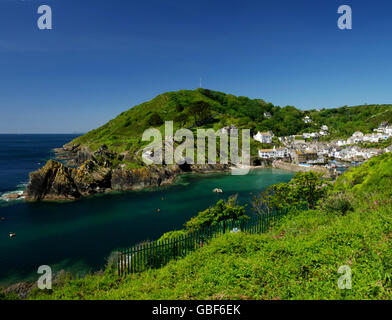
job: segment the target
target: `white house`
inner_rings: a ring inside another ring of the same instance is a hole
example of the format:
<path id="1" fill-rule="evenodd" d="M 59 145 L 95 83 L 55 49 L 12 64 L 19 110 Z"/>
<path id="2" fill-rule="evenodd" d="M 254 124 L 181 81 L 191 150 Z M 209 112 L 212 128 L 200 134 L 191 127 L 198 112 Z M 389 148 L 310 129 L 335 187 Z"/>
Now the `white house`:
<path id="1" fill-rule="evenodd" d="M 362 141 L 367 142 L 378 143 L 380 139 L 380 137 L 375 134 L 367 134 L 363 136 Z"/>
<path id="2" fill-rule="evenodd" d="M 306 123 L 312 123 L 312 121 L 310 117 L 308 116 L 304 116 L 306 117 L 302 120 Z"/>
<path id="3" fill-rule="evenodd" d="M 357 131 L 353 133 L 352 137 L 355 138 L 360 138 L 364 136 L 364 135 L 361 131 Z"/>
<path id="4" fill-rule="evenodd" d="M 392 145 L 388 147 L 383 150 L 387 153 L 392 152 Z"/>
<path id="5" fill-rule="evenodd" d="M 387 122 L 382 122 L 377 129 L 374 129 L 375 132 L 384 133 L 385 133 L 386 129 L 389 127 L 389 123 Z"/>
<path id="6" fill-rule="evenodd" d="M 258 132 L 254 137 L 253 135 L 254 140 L 258 141 L 262 143 L 264 143 L 271 144 L 272 142 L 273 136 L 274 136 L 272 132 L 270 131 L 268 132 Z"/>
<path id="7" fill-rule="evenodd" d="M 329 134 L 328 131 L 320 130 L 319 133 L 320 136 L 325 136 Z"/>
<path id="8" fill-rule="evenodd" d="M 326 125 L 322 125 L 321 128 L 321 130 L 328 132 L 329 130 L 328 126 Z"/>
<path id="9" fill-rule="evenodd" d="M 264 112 L 264 117 L 267 117 L 265 118 L 270 119 L 272 117 L 271 113 L 267 112 Z"/>
<path id="10" fill-rule="evenodd" d="M 273 149 L 260 149 L 259 152 L 259 157 L 262 158 L 266 159 L 273 158 L 286 158 L 284 157 L 288 156 L 288 149 L 283 147 L 277 148 L 276 149 L 275 145 Z"/>
<path id="11" fill-rule="evenodd" d="M 303 133 L 303 137 L 304 139 L 315 138 L 319 137 L 319 134 L 315 132 L 311 133 Z"/>
<path id="12" fill-rule="evenodd" d="M 392 126 L 387 126 L 384 131 L 384 133 L 389 134 L 387 135 L 392 135 Z"/>
<path id="13" fill-rule="evenodd" d="M 364 134 L 362 132 L 358 131 L 356 132 L 352 135 L 353 136 L 347 139 L 347 144 L 355 144 L 360 142 L 363 141 Z"/>

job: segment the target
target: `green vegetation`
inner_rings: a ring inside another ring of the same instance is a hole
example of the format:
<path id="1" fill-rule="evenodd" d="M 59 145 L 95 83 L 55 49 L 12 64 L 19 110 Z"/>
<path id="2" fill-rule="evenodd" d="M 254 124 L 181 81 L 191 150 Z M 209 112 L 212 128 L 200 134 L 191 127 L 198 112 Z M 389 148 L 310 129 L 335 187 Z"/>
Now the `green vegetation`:
<path id="1" fill-rule="evenodd" d="M 364 133 L 371 133 L 373 129 L 377 128 L 381 123 L 387 121 L 392 123 L 392 105 L 362 105 L 351 107 L 346 106 L 339 108 L 323 109 L 319 111 L 313 110 L 305 111 L 304 114 L 309 115 L 313 121 L 312 126 L 314 128 L 318 128 L 324 124 L 329 127 L 331 134 L 327 139 L 343 138 L 347 138 L 357 131 L 360 131 Z"/>
<path id="2" fill-rule="evenodd" d="M 326 196 L 330 187 L 331 186 L 321 179 L 322 174 L 316 173 L 311 171 L 306 173 L 300 172 L 296 173 L 292 180 L 288 183 L 281 183 L 273 185 L 264 192 L 254 197 L 252 202 L 253 208 L 258 214 L 267 214 L 272 211 L 279 210 L 284 208 L 297 207 L 304 204 L 310 209 L 314 209 L 319 201 L 321 199 Z"/>
<path id="3" fill-rule="evenodd" d="M 369 132 L 383 121 L 392 121 L 392 109 L 391 105 L 346 107 L 330 109 L 302 111 L 292 106 L 279 107 L 259 99 L 254 99 L 204 89 L 184 90 L 174 92 L 168 92 L 160 95 L 148 102 L 143 103 L 124 112 L 101 127 L 91 131 L 75 140 L 71 143 L 87 145 L 93 152 L 105 143 L 112 151 L 135 153 L 148 143 L 141 141 L 142 134 L 147 128 L 154 127 L 159 128 L 163 134 L 164 121 L 174 120 L 174 131 L 181 127 L 189 128 L 194 131 L 198 128 L 211 128 L 216 130 L 229 125 L 234 125 L 240 129 L 245 128 L 250 129 L 252 135 L 259 131 L 266 131 L 271 130 L 277 136 L 284 136 L 319 130 L 321 125 L 325 124 L 329 126 L 331 133 L 326 139 L 349 136 L 356 131 Z M 256 143 L 251 146 L 252 155 L 255 155 L 260 146 Z M 314 121 L 309 124 L 305 124 L 303 119 L 308 114 Z M 265 117 L 264 113 L 269 113 L 271 117 Z M 275 141 L 275 145 L 279 145 L 279 142 Z"/>
<path id="4" fill-rule="evenodd" d="M 245 213 L 245 207 L 237 204 L 237 195 L 231 197 L 226 201 L 222 199 L 218 201 L 215 205 L 199 213 L 194 217 L 184 224 L 185 229 L 178 230 L 165 233 L 158 241 L 162 241 L 172 239 L 178 239 L 179 237 L 188 235 L 190 233 L 198 231 L 205 228 L 218 225 L 222 220 L 231 221 L 239 221 L 248 220 L 249 218 Z"/>
<path id="5" fill-rule="evenodd" d="M 236 197 L 231 197 L 228 201 L 220 200 L 216 203 L 216 205 L 199 213 L 198 215 L 192 218 L 185 225 L 187 231 L 192 232 L 205 228 L 219 224 L 222 220 L 245 220 L 249 217 L 245 215 L 245 208 L 236 204 Z"/>
<path id="6" fill-rule="evenodd" d="M 372 158 L 357 168 L 348 170 L 345 174 L 339 177 L 334 187 L 335 191 L 351 191 L 360 194 L 376 193 L 389 198 L 392 194 L 392 156 L 390 153 L 386 153 L 380 156 Z"/>
<path id="7" fill-rule="evenodd" d="M 312 190 L 316 190 L 318 202 L 314 209 L 303 211 L 294 211 L 279 221 L 270 232 L 260 235 L 251 235 L 243 233 L 228 233 L 212 241 L 207 245 L 181 259 L 171 262 L 161 269 L 151 270 L 129 276 L 123 279 L 116 276 L 112 269 L 108 268 L 103 275 L 91 275 L 81 279 L 68 279 L 49 291 L 36 290 L 30 295 L 30 299 L 388 299 L 392 299 L 392 221 L 391 217 L 392 207 L 391 195 L 392 185 L 392 154 L 385 154 L 367 162 L 360 167 L 351 169 L 338 179 L 332 190 L 327 193 L 316 175 L 303 176 L 296 182 L 309 195 Z M 341 275 L 337 271 L 342 265 L 348 265 L 352 270 L 352 290 L 342 290 L 338 288 L 338 280 Z M 310 204 L 315 202 L 315 198 L 304 196 Z"/>

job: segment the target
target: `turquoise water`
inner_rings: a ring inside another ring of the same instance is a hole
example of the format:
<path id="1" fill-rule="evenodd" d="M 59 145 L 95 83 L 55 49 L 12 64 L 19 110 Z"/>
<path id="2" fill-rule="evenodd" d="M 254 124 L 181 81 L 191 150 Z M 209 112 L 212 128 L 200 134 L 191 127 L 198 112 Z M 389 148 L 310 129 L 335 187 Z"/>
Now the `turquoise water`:
<path id="1" fill-rule="evenodd" d="M 110 253 L 117 249 L 127 247 L 138 242 L 157 239 L 162 233 L 179 228 L 191 217 L 212 205 L 219 199 L 238 193 L 238 199 L 241 204 L 247 204 L 254 194 L 263 190 L 272 184 L 289 181 L 294 175 L 290 172 L 273 169 L 257 169 L 244 176 L 234 176 L 227 174 L 187 175 L 180 177 L 175 185 L 143 191 L 106 194 L 67 203 L 24 203 L 23 201 L 5 202 L 0 203 L 0 216 L 6 217 L 6 221 L 0 223 L 0 283 L 4 284 L 17 281 L 37 278 L 36 271 L 40 265 L 50 265 L 54 272 L 63 269 L 80 275 L 103 268 Z M 224 194 L 216 194 L 211 191 L 215 188 L 223 188 Z M 15 232 L 17 237 L 9 238 L 9 232 Z M 45 150 L 49 158 L 50 150 Z"/>

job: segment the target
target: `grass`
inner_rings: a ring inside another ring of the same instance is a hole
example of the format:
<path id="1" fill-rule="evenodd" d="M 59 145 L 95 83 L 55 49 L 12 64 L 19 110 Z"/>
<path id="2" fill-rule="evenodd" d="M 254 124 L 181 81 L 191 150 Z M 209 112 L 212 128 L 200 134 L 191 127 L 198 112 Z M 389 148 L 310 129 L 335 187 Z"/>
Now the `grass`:
<path id="1" fill-rule="evenodd" d="M 392 295 L 392 252 L 390 248 L 392 244 L 392 231 L 391 202 L 387 200 L 380 200 L 376 194 L 355 204 L 355 210 L 344 215 L 326 212 L 321 209 L 297 212 L 286 217 L 270 232 L 262 235 L 226 234 L 214 240 L 208 245 L 182 259 L 171 262 L 161 269 L 148 271 L 121 279 L 110 270 L 106 271 L 104 275 L 90 275 L 83 279 L 67 280 L 59 287 L 55 286 L 51 292 L 36 290 L 30 295 L 30 299 L 390 299 Z M 352 290 L 339 290 L 338 285 L 338 268 L 343 265 L 348 265 L 352 268 L 353 280 Z M 369 203 L 373 203 L 376 198 L 379 204 L 375 207 L 369 207 Z"/>

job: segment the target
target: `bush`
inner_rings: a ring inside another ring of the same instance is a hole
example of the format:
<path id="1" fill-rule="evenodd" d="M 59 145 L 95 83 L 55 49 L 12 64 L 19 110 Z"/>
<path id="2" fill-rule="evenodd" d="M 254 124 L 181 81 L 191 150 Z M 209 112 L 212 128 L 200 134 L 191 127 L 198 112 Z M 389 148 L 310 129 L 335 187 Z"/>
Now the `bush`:
<path id="1" fill-rule="evenodd" d="M 162 119 L 159 115 L 158 113 L 154 113 L 149 117 L 148 122 L 148 124 L 152 126 L 159 126 L 163 124 L 163 120 Z"/>
<path id="2" fill-rule="evenodd" d="M 331 194 L 328 198 L 327 197 L 323 203 L 322 208 L 327 212 L 340 214 L 344 216 L 347 212 L 355 210 L 352 204 L 353 202 L 353 198 L 349 195 L 347 193 L 341 192 L 342 193 L 337 193 Z"/>
<path id="3" fill-rule="evenodd" d="M 205 210 L 201 212 L 196 216 L 192 218 L 185 225 L 187 231 L 191 232 L 195 231 L 218 224 L 224 220 L 241 220 L 250 218 L 245 214 L 245 208 L 242 206 L 236 204 L 237 196 L 233 196 L 228 199 L 228 201 L 220 200 L 217 202 L 215 206 Z"/>

